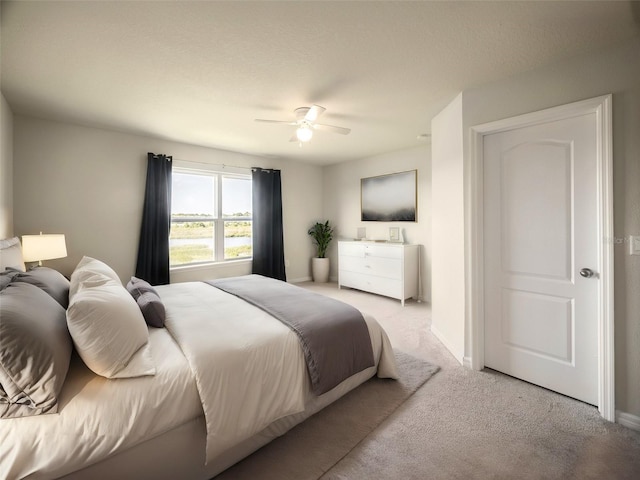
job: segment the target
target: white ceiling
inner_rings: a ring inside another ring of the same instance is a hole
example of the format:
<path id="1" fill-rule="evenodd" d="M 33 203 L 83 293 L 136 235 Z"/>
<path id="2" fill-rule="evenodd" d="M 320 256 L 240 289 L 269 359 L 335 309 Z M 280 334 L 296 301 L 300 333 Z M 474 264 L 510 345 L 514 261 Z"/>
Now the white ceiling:
<path id="1" fill-rule="evenodd" d="M 418 146 L 417 135 L 429 132 L 431 119 L 461 90 L 612 45 L 638 35 L 637 2 L 615 1 L 428 2 L 332 1 L 279 2 L 209 1 L 84 2 L 1 2 L 1 88 L 14 113 L 149 135 L 187 143 L 261 155 L 287 157 L 323 165 Z M 294 120 L 293 109 L 315 103 L 328 108 L 320 122 L 352 128 L 348 137 L 319 131 L 303 148 L 289 141 L 294 127 L 253 122 L 254 118 Z"/>

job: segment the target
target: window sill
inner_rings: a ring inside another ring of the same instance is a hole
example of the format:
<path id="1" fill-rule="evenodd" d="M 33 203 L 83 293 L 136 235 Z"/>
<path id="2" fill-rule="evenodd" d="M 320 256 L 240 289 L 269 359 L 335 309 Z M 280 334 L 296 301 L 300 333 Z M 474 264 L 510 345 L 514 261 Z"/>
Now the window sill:
<path id="1" fill-rule="evenodd" d="M 230 267 L 236 267 L 243 264 L 249 264 L 252 262 L 252 258 L 243 258 L 243 259 L 214 262 L 201 263 L 188 265 L 184 265 L 174 266 L 170 267 L 170 272 L 174 272 L 192 271 L 212 269 Z"/>

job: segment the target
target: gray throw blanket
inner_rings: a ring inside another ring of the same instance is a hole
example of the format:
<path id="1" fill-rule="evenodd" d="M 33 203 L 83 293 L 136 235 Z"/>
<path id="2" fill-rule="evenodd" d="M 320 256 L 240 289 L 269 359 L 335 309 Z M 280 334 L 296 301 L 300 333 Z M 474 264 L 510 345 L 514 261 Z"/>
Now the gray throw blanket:
<path id="1" fill-rule="evenodd" d="M 330 390 L 347 378 L 369 367 L 374 366 L 373 352 L 368 328 L 362 314 L 355 308 L 342 302 L 281 281 L 257 275 L 251 275 L 208 281 L 210 285 L 236 296 L 262 309 L 288 326 L 298 335 L 303 349 L 314 394 L 320 395 Z"/>

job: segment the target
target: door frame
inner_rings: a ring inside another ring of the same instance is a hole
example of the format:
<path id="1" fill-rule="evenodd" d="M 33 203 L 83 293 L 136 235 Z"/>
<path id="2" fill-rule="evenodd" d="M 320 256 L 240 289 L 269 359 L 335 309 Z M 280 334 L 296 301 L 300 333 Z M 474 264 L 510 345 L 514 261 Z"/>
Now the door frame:
<path id="1" fill-rule="evenodd" d="M 590 99 L 471 127 L 470 132 L 470 157 L 467 180 L 465 184 L 466 261 L 465 289 L 468 332 L 466 343 L 469 355 L 465 359 L 466 364 L 476 370 L 484 369 L 484 260 L 483 229 L 484 183 L 483 158 L 484 136 L 523 127 L 595 113 L 597 129 L 597 177 L 598 213 L 597 218 L 599 239 L 597 268 L 602 280 L 599 284 L 599 297 L 597 317 L 598 337 L 598 409 L 602 417 L 609 421 L 615 422 L 614 317 L 614 264 L 612 140 L 612 94 Z"/>

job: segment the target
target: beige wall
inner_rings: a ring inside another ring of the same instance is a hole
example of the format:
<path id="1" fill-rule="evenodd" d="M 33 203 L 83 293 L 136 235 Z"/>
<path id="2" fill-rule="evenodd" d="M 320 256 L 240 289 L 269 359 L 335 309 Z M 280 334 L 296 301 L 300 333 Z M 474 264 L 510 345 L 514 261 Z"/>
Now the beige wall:
<path id="1" fill-rule="evenodd" d="M 13 236 L 13 114 L 10 107 L 5 98 L 4 95 L 0 95 L 0 239 Z"/>
<path id="2" fill-rule="evenodd" d="M 462 94 L 460 94 L 441 112 L 432 121 L 432 199 L 433 205 L 432 238 L 433 249 L 432 274 L 433 281 L 432 296 L 432 319 L 431 330 L 447 347 L 458 361 L 462 364 L 464 355 L 465 325 L 465 269 L 464 178 L 463 129 L 463 109 Z"/>
<path id="3" fill-rule="evenodd" d="M 310 278 L 308 259 L 314 254 L 306 232 L 310 224 L 322 214 L 322 173 L 320 167 L 274 159 L 270 159 L 94 128 L 89 128 L 17 115 L 14 119 L 14 201 L 15 231 L 17 235 L 39 233 L 66 233 L 68 257 L 46 263 L 68 275 L 83 255 L 96 257 L 111 265 L 124 281 L 134 274 L 145 185 L 147 152 L 164 153 L 181 160 L 247 167 L 255 166 L 282 169 L 285 252 L 288 278 L 292 280 Z M 203 268 L 172 273 L 172 281 L 196 280 L 249 273 L 250 264 L 243 262 L 218 268 Z"/>
<path id="4" fill-rule="evenodd" d="M 422 245 L 421 255 L 422 298 L 427 302 L 431 299 L 431 181 L 430 146 L 426 143 L 418 147 L 325 167 L 324 172 L 324 216 L 318 220 L 328 219 L 335 228 L 337 238 L 356 238 L 358 227 L 365 227 L 368 239 L 388 239 L 390 226 L 400 226 L 405 242 Z M 360 207 L 360 182 L 361 178 L 411 170 L 417 169 L 418 191 L 417 222 L 362 222 Z M 337 281 L 337 244 L 334 240 L 328 252 L 331 262 L 331 278 Z"/>

